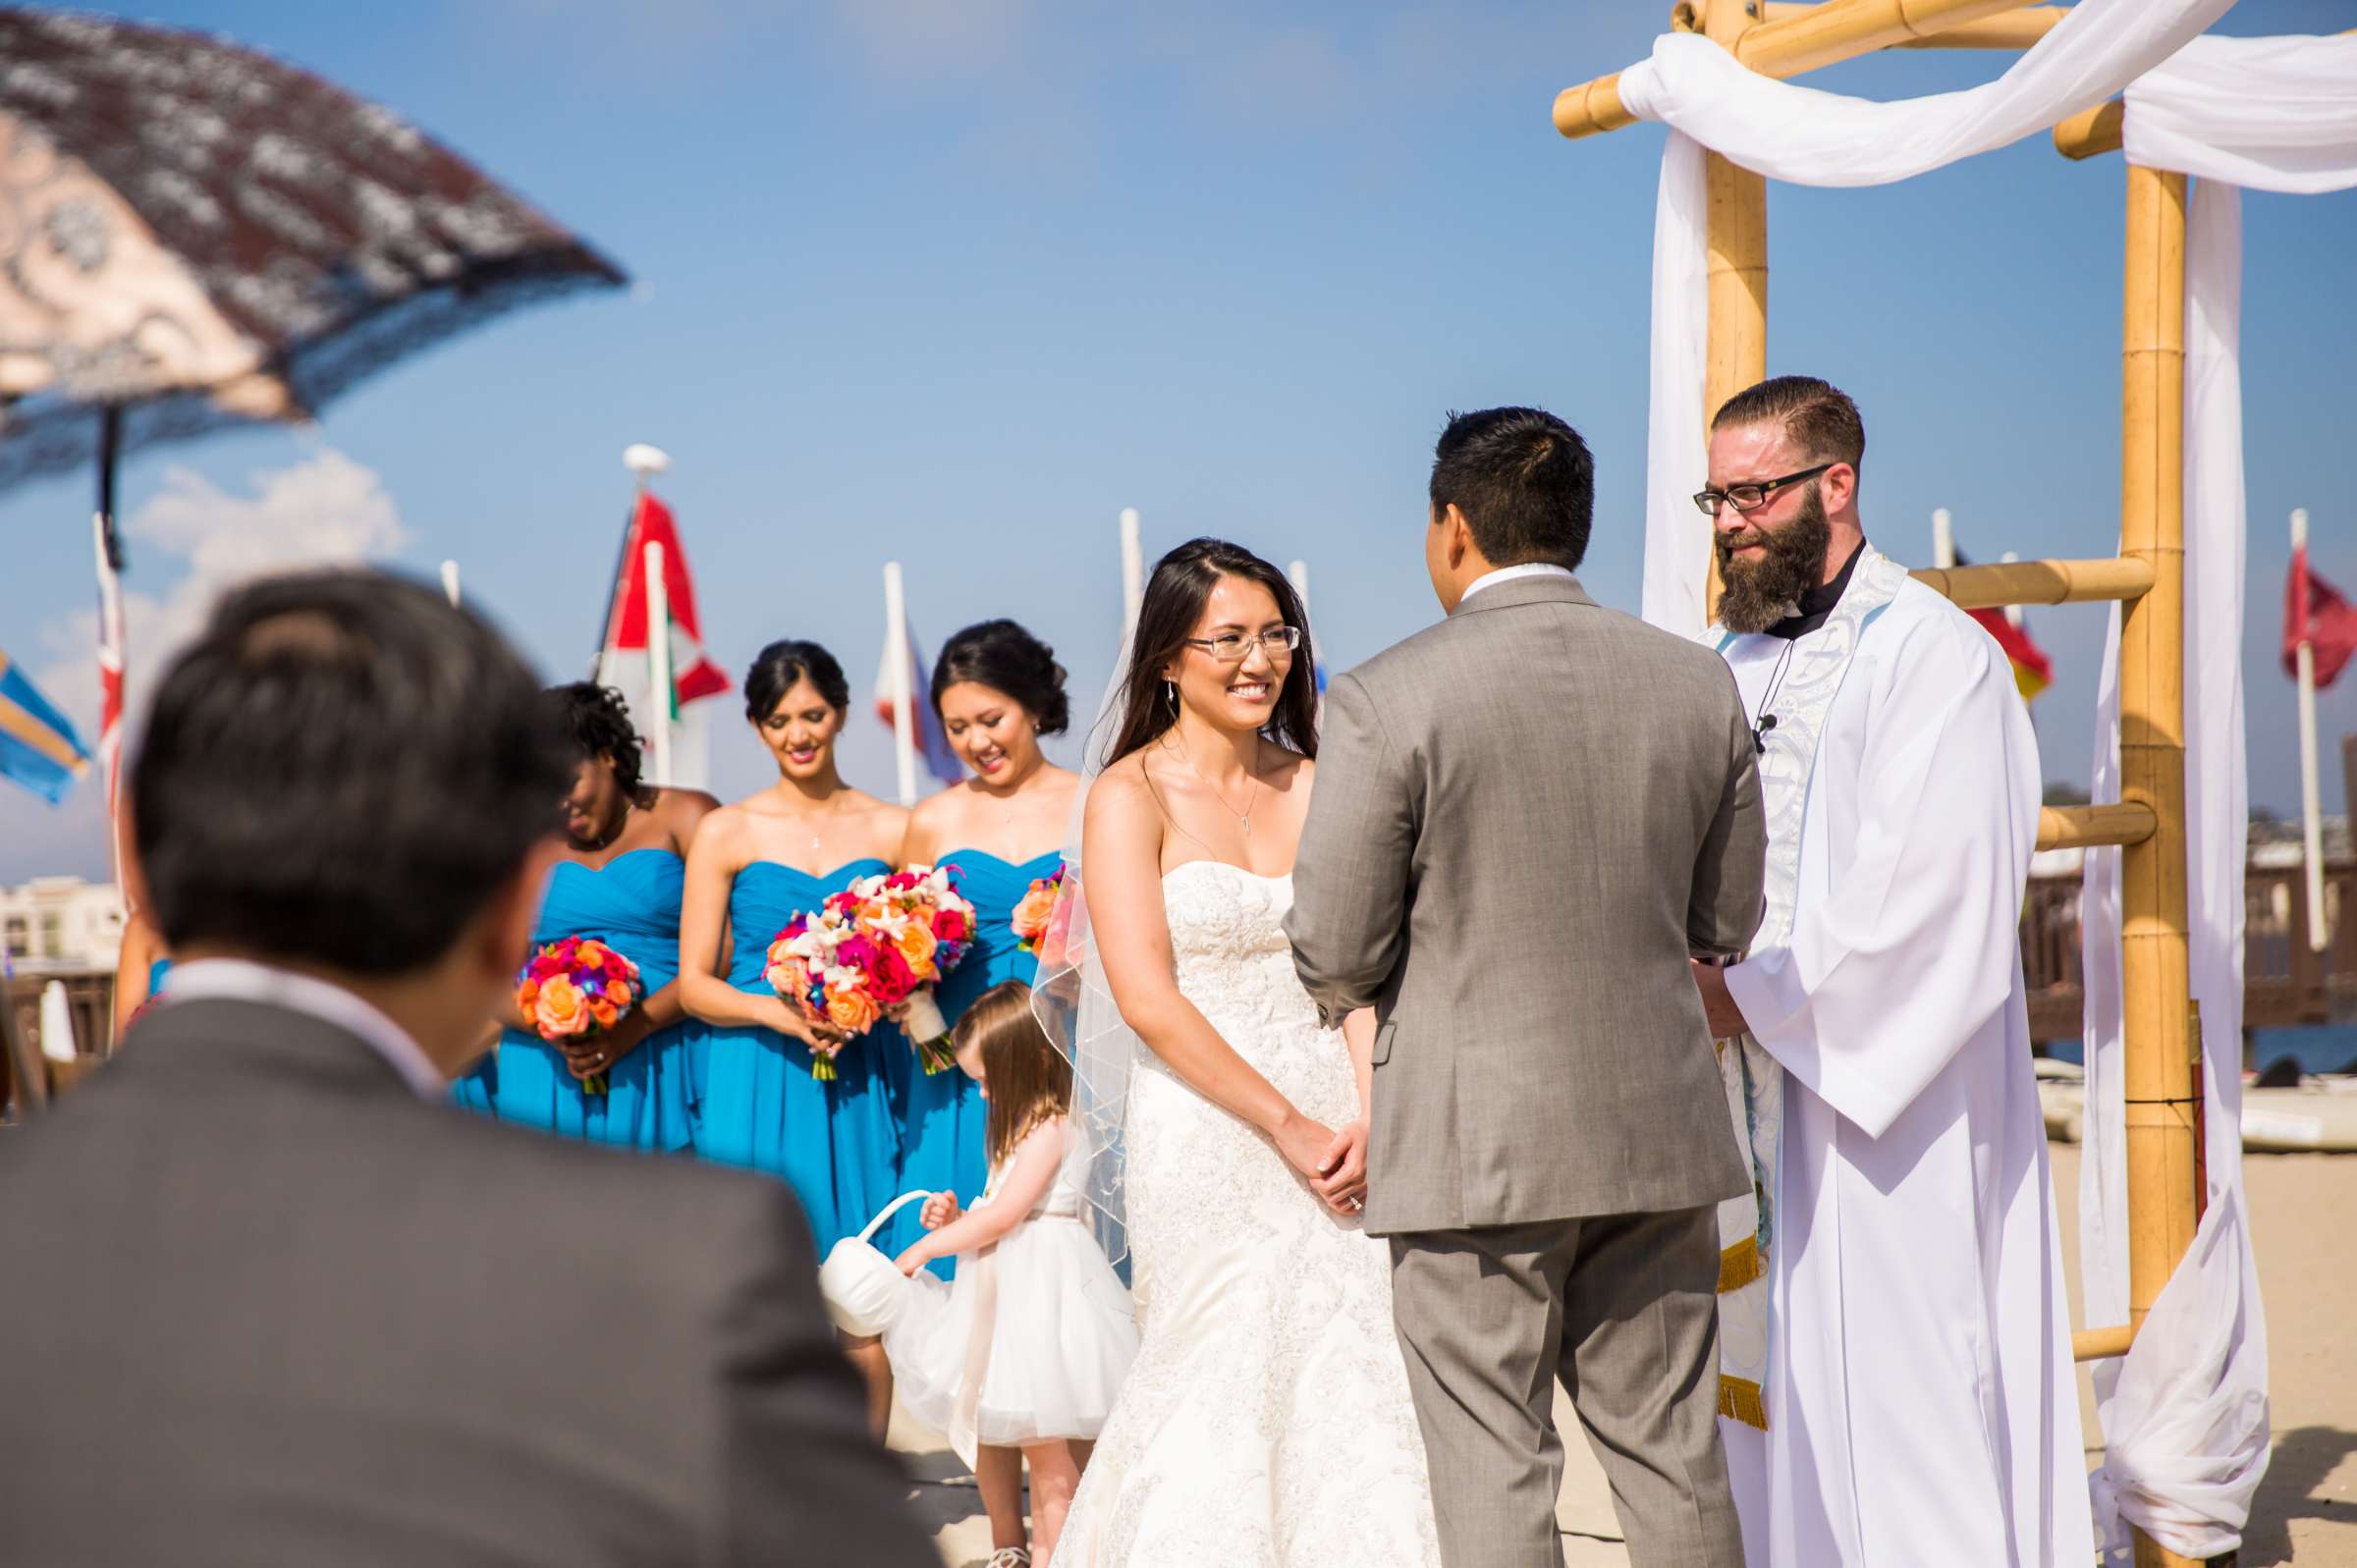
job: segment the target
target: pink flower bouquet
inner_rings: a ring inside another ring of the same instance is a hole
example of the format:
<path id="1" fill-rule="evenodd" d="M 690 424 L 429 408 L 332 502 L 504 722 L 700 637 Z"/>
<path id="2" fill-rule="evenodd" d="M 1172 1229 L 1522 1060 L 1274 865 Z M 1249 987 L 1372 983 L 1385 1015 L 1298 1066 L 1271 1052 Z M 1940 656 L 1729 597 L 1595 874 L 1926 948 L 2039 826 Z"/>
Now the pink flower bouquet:
<path id="1" fill-rule="evenodd" d="M 860 879 L 830 896 L 816 912 L 796 914 L 770 944 L 766 975 L 774 989 L 811 1022 L 829 1024 L 850 1036 L 862 1035 L 887 1013 L 904 1007 L 905 1026 L 927 1073 L 937 1073 L 952 1065 L 948 1029 L 931 988 L 967 954 L 976 929 L 972 905 L 955 891 L 949 868 L 914 867 Z M 812 1076 L 825 1081 L 837 1077 L 834 1059 L 841 1048 L 813 1047 Z"/>

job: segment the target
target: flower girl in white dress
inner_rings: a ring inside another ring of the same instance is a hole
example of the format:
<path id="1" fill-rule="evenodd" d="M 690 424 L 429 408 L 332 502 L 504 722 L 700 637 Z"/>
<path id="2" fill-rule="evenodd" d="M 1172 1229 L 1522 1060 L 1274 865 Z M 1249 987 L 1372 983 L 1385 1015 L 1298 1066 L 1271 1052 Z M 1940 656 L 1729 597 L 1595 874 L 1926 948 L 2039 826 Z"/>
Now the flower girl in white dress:
<path id="1" fill-rule="evenodd" d="M 1083 1185 L 1088 1150 L 1069 1122 L 1072 1071 L 1032 1017 L 1029 987 L 1014 980 L 984 994 L 960 1016 L 955 1039 L 959 1066 L 978 1082 L 989 1105 L 986 1137 L 990 1173 L 984 1195 L 961 1213 L 956 1193 L 934 1193 L 921 1213 L 929 1233 L 895 1260 L 916 1288 L 883 1336 L 901 1398 L 916 1417 L 945 1433 L 976 1472 L 1014 1473 L 1012 1460 L 992 1467 L 975 1448 L 1018 1449 L 1030 1468 L 1035 1560 L 1048 1564 L 1088 1454 L 1137 1350 L 1130 1301 L 1087 1224 Z M 984 1488 L 996 1547 L 990 1568 L 1020 1568 L 1034 1559 L 1025 1548 L 1020 1489 Z M 945 1283 L 922 1268 L 931 1259 L 957 1256 L 955 1283 Z"/>

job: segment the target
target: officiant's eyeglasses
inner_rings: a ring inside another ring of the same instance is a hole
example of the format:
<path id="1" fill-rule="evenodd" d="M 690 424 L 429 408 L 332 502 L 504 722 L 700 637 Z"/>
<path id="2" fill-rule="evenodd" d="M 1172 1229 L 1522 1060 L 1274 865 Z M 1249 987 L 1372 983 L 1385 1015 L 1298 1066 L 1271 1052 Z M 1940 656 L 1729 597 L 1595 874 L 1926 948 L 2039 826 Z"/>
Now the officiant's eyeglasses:
<path id="1" fill-rule="evenodd" d="M 1228 632 L 1217 637 L 1180 639 L 1186 645 L 1205 649 L 1220 663 L 1233 665 L 1243 663 L 1256 643 L 1271 659 L 1289 655 L 1299 648 L 1303 634 L 1298 627 L 1286 625 L 1271 628 L 1255 636 Z"/>
<path id="2" fill-rule="evenodd" d="M 1696 506 L 1707 515 L 1718 515 L 1724 503 L 1739 513 L 1749 513 L 1764 505 L 1774 492 L 1781 488 L 1825 473 L 1837 463 L 1828 462 L 1802 471 L 1762 482 L 1731 485 L 1723 490 L 1705 489 L 1694 494 L 1692 498 Z"/>

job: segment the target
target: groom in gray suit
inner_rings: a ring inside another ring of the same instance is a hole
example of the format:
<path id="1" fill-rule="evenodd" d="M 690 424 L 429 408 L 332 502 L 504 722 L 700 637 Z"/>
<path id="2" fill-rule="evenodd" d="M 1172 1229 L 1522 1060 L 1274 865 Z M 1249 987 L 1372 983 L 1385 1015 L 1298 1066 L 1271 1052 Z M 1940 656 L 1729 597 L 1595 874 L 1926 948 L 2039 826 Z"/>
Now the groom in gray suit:
<path id="1" fill-rule="evenodd" d="M 1426 563 L 1448 619 L 1335 681 L 1288 927 L 1301 979 L 1331 1022 L 1361 1006 L 1378 1009 L 1366 1228 L 1391 1240 L 1396 1320 L 1425 1440 L 1447 1568 L 1551 1568 L 1562 1562 L 1554 1512 L 1563 1463 L 1549 1384 L 1560 1377 L 1609 1476 L 1633 1564 L 1741 1566 L 1741 1544 L 1717 1426 L 1717 1204 L 1749 1190 L 1689 963 L 1738 955 L 1761 917 L 1764 839 L 1753 730 L 1723 662 L 1709 650 L 1594 604 L 1573 576 L 1590 537 L 1594 464 L 1578 434 L 1540 409 L 1505 408 L 1454 416 L 1439 442 L 1431 482 Z"/>

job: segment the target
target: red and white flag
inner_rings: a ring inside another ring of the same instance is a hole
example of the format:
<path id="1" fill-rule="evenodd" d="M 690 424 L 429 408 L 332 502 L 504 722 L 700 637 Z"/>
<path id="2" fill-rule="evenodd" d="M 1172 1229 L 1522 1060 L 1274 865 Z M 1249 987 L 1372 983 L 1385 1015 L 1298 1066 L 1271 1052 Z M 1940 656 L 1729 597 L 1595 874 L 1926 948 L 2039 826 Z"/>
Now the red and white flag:
<path id="1" fill-rule="evenodd" d="M 961 782 L 964 771 L 950 743 L 930 699 L 928 664 L 911 628 L 904 641 L 910 657 L 907 682 L 915 738 L 915 750 L 924 769 L 943 785 Z M 878 718 L 897 733 L 893 694 L 892 663 L 895 644 L 888 624 L 884 650 L 879 663 L 874 691 L 874 705 Z"/>
<path id="2" fill-rule="evenodd" d="M 125 693 L 126 637 L 120 579 L 120 551 L 108 516 L 101 512 L 94 514 L 93 524 L 99 603 L 96 650 L 101 688 L 98 751 L 104 774 L 110 851 L 118 869 L 121 861 L 120 807 L 120 772 Z"/>
<path id="3" fill-rule="evenodd" d="M 596 679 L 621 690 L 643 736 L 667 717 L 673 726 L 671 785 L 703 788 L 709 778 L 708 737 L 698 701 L 729 692 L 733 682 L 705 651 L 688 566 L 673 514 L 653 493 L 641 491 L 631 514 L 602 636 Z M 660 545 L 672 689 L 660 702 L 653 689 L 649 650 L 649 608 L 645 563 L 648 544 Z"/>
<path id="4" fill-rule="evenodd" d="M 2338 589 L 2310 569 L 2306 544 L 2295 546 L 2286 584 L 2286 600 L 2282 654 L 2285 673 L 2296 678 L 2298 646 L 2305 640 L 2312 648 L 2315 687 L 2321 690 L 2330 685 L 2357 652 L 2357 611 Z"/>

